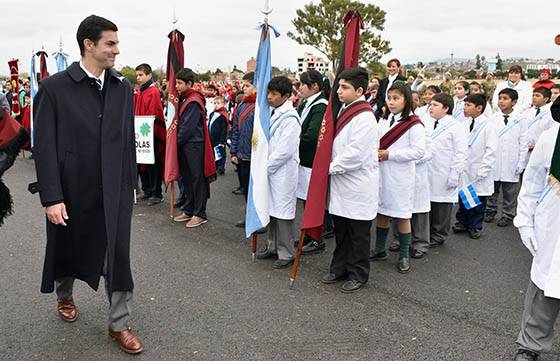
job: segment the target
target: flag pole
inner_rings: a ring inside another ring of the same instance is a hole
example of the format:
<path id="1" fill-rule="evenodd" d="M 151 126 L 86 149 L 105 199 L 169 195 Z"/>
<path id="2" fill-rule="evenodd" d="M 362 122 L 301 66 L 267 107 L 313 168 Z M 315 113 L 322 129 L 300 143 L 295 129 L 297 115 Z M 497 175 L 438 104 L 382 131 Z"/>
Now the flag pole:
<path id="1" fill-rule="evenodd" d="M 169 216 L 172 221 L 174 218 L 174 207 L 175 203 L 174 190 L 174 182 L 173 180 L 170 184 L 171 188 L 170 193 L 170 205 Z"/>
<path id="2" fill-rule="evenodd" d="M 295 280 L 297 276 L 299 266 L 300 258 L 301 258 L 303 245 L 306 233 L 306 230 L 301 230 L 297 249 L 294 261 L 290 278 L 290 288 L 294 290 L 294 286 Z"/>
<path id="3" fill-rule="evenodd" d="M 256 232 L 252 234 L 252 261 L 254 262 L 256 261 L 257 243 L 257 239 L 258 235 Z"/>

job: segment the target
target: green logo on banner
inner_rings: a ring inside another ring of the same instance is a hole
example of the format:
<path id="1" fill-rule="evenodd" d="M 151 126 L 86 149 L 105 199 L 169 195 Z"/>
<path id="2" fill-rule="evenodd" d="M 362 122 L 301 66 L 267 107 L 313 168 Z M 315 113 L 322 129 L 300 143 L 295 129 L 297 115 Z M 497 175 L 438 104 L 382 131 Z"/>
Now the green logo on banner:
<path id="1" fill-rule="evenodd" d="M 145 137 L 146 136 L 150 133 L 151 129 L 151 128 L 147 123 L 143 123 L 140 128 L 140 130 L 141 134 Z"/>

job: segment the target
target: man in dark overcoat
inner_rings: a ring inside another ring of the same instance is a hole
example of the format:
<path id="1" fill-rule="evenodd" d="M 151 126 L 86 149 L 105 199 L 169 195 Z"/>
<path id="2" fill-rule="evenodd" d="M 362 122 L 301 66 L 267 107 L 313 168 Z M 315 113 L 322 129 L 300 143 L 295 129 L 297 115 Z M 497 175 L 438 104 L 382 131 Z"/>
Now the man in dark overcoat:
<path id="1" fill-rule="evenodd" d="M 34 153 L 38 182 L 31 191 L 38 191 L 47 216 L 47 243 L 41 289 L 45 293 L 56 291 L 58 299 L 58 312 L 63 321 L 74 322 L 78 315 L 72 295 L 73 281 L 80 278 L 96 291 L 103 274 L 110 305 L 109 320 L 109 333 L 126 353 L 140 353 L 143 349 L 141 342 L 128 326 L 133 287 L 129 253 L 133 196 L 136 174 L 135 137 L 133 115 L 133 94 L 130 83 L 113 69 L 118 49 L 117 28 L 115 24 L 99 16 L 91 15 L 82 21 L 76 33 L 82 59 L 72 64 L 68 69 L 44 79 L 34 100 L 34 126 L 35 136 Z"/>

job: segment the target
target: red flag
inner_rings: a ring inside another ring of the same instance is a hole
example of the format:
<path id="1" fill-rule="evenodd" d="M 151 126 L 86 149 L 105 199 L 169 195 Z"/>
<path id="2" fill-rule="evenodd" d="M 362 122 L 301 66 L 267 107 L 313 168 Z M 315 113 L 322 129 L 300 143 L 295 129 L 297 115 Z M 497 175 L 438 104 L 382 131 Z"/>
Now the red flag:
<path id="1" fill-rule="evenodd" d="M 48 56 L 46 52 L 42 50 L 40 51 L 35 54 L 39 57 L 40 63 L 40 80 L 48 76 L 49 76 L 49 74 L 47 70 L 47 66 L 46 59 Z"/>
<path id="2" fill-rule="evenodd" d="M 347 28 L 335 79 L 331 93 L 328 107 L 323 120 L 318 138 L 317 148 L 313 164 L 306 204 L 302 221 L 301 229 L 306 231 L 309 236 L 317 240 L 321 240 L 327 198 L 329 174 L 329 169 L 332 158 L 332 150 L 334 138 L 335 120 L 338 113 L 341 107 L 341 103 L 338 97 L 337 92 L 339 85 L 339 75 L 343 70 L 357 66 L 358 62 L 360 46 L 360 29 L 364 29 L 364 24 L 360 14 L 356 11 L 349 11 L 344 18 L 344 23 Z"/>
<path id="3" fill-rule="evenodd" d="M 168 36 L 170 40 L 168 51 L 166 79 L 167 78 L 168 101 L 167 108 L 167 129 L 166 150 L 164 172 L 164 182 L 168 184 L 178 179 L 180 174 L 179 167 L 177 149 L 177 133 L 179 109 L 179 97 L 175 85 L 175 74 L 184 67 L 184 53 L 183 42 L 185 37 L 179 30 L 173 30 Z"/>
<path id="4" fill-rule="evenodd" d="M 19 91 L 19 80 L 18 63 L 18 59 L 14 59 L 8 62 L 10 70 L 11 81 L 12 85 L 12 108 L 11 110 L 13 115 L 17 117 L 20 115 Z"/>

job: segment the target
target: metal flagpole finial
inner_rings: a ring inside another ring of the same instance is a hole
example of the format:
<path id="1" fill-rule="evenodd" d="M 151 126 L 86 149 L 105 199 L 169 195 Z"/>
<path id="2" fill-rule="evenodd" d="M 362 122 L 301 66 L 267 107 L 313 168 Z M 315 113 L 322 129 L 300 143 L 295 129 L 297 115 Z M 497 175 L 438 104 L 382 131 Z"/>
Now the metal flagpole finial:
<path id="1" fill-rule="evenodd" d="M 60 53 L 61 51 L 62 53 L 62 48 L 63 44 L 62 40 L 62 36 L 61 35 L 58 43 Z"/>
<path id="2" fill-rule="evenodd" d="M 269 0 L 265 0 L 265 9 L 260 11 L 265 15 L 265 19 L 264 20 L 265 24 L 268 24 L 268 15 L 274 10 L 272 9 L 271 9 L 269 4 Z"/>
<path id="3" fill-rule="evenodd" d="M 173 30 L 177 30 L 177 26 L 178 20 L 176 16 L 176 10 L 174 6 L 173 11 L 173 18 L 172 22 L 173 26 Z"/>

